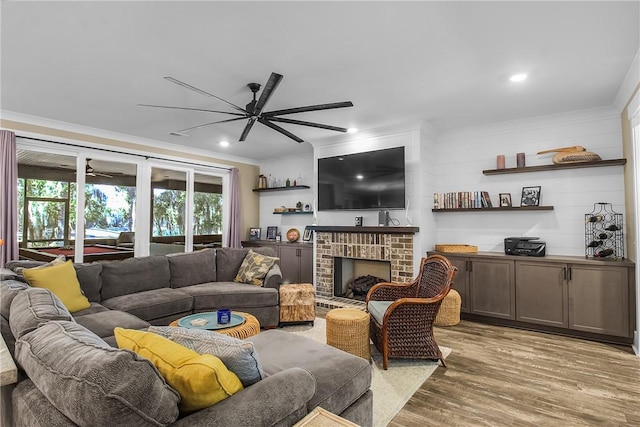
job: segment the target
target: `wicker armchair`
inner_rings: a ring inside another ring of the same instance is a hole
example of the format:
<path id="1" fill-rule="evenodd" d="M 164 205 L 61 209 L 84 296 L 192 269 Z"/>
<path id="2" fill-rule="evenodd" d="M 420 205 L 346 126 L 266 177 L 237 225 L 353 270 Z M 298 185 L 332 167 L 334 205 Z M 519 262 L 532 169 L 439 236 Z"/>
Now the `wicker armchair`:
<path id="1" fill-rule="evenodd" d="M 439 359 L 444 367 L 447 367 L 433 335 L 433 324 L 442 301 L 449 291 L 457 270 L 446 258 L 440 255 L 433 255 L 426 258 L 422 258 L 419 275 L 413 282 L 407 284 L 391 283 L 380 283 L 372 287 L 366 296 L 366 309 L 371 314 L 370 327 L 370 335 L 376 347 L 383 355 L 383 368 L 387 370 L 389 358 L 427 359 Z"/>

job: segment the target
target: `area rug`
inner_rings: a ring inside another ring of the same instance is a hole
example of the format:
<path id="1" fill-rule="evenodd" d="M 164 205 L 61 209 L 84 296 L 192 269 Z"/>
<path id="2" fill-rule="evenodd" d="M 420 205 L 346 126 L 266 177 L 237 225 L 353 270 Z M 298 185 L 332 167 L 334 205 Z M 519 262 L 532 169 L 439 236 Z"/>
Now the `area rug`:
<path id="1" fill-rule="evenodd" d="M 382 368 L 382 356 L 372 344 L 371 349 L 373 361 L 372 366 L 372 381 L 371 388 L 373 392 L 373 421 L 374 427 L 386 427 L 393 418 L 397 414 L 416 391 L 439 366 L 439 362 L 426 360 L 389 359 L 388 371 Z M 316 318 L 313 328 L 310 324 L 286 326 L 282 329 L 321 342 L 326 343 L 326 321 L 322 318 Z M 440 347 L 445 358 L 450 354 L 451 348 Z"/>

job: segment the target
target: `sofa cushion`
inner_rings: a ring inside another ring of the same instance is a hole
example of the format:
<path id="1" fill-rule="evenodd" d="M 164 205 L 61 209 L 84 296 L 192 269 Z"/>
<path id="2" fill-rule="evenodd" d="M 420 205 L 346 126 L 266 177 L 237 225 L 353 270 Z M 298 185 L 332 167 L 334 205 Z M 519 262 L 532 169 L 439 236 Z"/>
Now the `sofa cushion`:
<path id="1" fill-rule="evenodd" d="M 90 302 L 101 302 L 101 294 L 102 280 L 101 274 L 103 266 L 101 263 L 95 262 L 93 263 L 88 263 L 74 264 L 78 281 L 79 281 L 82 291 Z"/>
<path id="2" fill-rule="evenodd" d="M 24 335 L 36 329 L 41 324 L 49 321 L 60 320 L 73 321 L 73 318 L 62 302 L 48 289 L 40 288 L 30 288 L 16 294 L 11 305 L 9 322 L 12 333 L 18 339 Z"/>
<path id="3" fill-rule="evenodd" d="M 208 354 L 201 355 L 196 352 L 153 333 L 116 328 L 115 335 L 118 347 L 128 349 L 153 362 L 166 381 L 181 394 L 180 409 L 185 412 L 190 412 L 210 406 L 225 399 L 244 388 L 237 376 L 228 370 L 219 358 Z"/>
<path id="4" fill-rule="evenodd" d="M 74 318 L 76 318 L 82 316 L 96 313 L 100 312 L 109 311 L 109 309 L 105 307 L 101 304 L 96 302 L 91 302 L 91 304 L 89 308 L 78 311 L 73 314 Z"/>
<path id="5" fill-rule="evenodd" d="M 170 271 L 170 283 L 172 288 L 177 288 L 197 284 L 216 281 L 216 269 L 215 252 L 212 248 L 189 253 L 177 253 L 167 255 Z"/>
<path id="6" fill-rule="evenodd" d="M 51 290 L 63 303 L 71 313 L 87 308 L 91 305 L 88 300 L 82 293 L 75 270 L 71 261 L 67 261 L 61 264 L 48 266 L 47 268 L 37 267 L 23 270 L 23 274 L 32 287 L 45 288 Z"/>
<path id="7" fill-rule="evenodd" d="M 218 248 L 216 251 L 216 261 L 217 281 L 234 281 L 240 267 L 249 250 L 245 248 Z M 257 247 L 251 249 L 255 252 L 263 255 L 276 257 L 278 255 L 272 247 Z"/>
<path id="8" fill-rule="evenodd" d="M 193 305 L 193 297 L 189 294 L 179 289 L 164 288 L 149 291 L 132 293 L 107 299 L 102 301 L 103 305 L 113 310 L 120 310 L 134 315 L 144 320 L 151 320 L 192 311 Z"/>
<path id="9" fill-rule="evenodd" d="M 257 253 L 252 250 L 249 250 L 242 263 L 234 280 L 236 282 L 245 283 L 260 286 L 262 286 L 265 277 L 271 268 L 275 265 L 279 258 L 264 255 Z"/>
<path id="10" fill-rule="evenodd" d="M 150 326 L 149 332 L 155 333 L 201 354 L 211 354 L 220 358 L 226 367 L 238 376 L 244 387 L 251 385 L 262 379 L 264 375 L 256 352 L 253 343 L 207 330 L 177 327 Z"/>
<path id="11" fill-rule="evenodd" d="M 323 344 L 294 334 L 279 330 L 268 330 L 246 339 L 254 343 L 260 355 L 262 366 L 267 377 L 290 367 L 296 366 L 308 370 L 314 377 L 316 381 L 316 391 L 308 405 L 309 411 L 317 406 L 321 406 L 332 413 L 340 414 L 368 390 L 371 384 L 371 368 L 368 361 L 364 359 Z"/>
<path id="12" fill-rule="evenodd" d="M 97 335 L 102 338 L 113 336 L 115 327 L 121 327 L 129 329 L 145 329 L 149 327 L 149 323 L 131 314 L 117 310 L 109 310 L 81 316 L 74 316 L 75 321 Z"/>
<path id="13" fill-rule="evenodd" d="M 11 303 L 17 294 L 22 291 L 29 288 L 28 284 L 15 280 L 3 280 L 0 284 L 0 332 L 12 357 L 14 356 L 15 342 L 15 338 L 10 328 L 9 319 Z"/>
<path id="14" fill-rule="evenodd" d="M 47 323 L 19 339 L 16 344 L 16 358 L 40 392 L 61 412 L 78 425 L 131 425 L 150 426 L 169 425 L 177 419 L 179 395 L 169 386 L 151 363 L 132 352 L 113 348 L 82 326 L 71 322 L 58 321 Z"/>
<path id="15" fill-rule="evenodd" d="M 149 257 L 131 258 L 123 260 L 103 262 L 101 297 L 103 301 L 112 298 L 132 293 L 133 290 L 139 292 L 162 288 L 169 288 L 170 284 L 170 274 L 168 261 L 165 256 L 147 256 Z"/>
<path id="16" fill-rule="evenodd" d="M 195 312 L 202 311 L 209 311 L 218 308 L 229 307 L 238 310 L 245 308 L 276 306 L 278 305 L 278 290 L 273 288 L 267 288 L 233 282 L 218 282 L 214 283 L 202 284 L 181 288 L 181 290 L 188 293 L 193 296 L 193 308 Z"/>

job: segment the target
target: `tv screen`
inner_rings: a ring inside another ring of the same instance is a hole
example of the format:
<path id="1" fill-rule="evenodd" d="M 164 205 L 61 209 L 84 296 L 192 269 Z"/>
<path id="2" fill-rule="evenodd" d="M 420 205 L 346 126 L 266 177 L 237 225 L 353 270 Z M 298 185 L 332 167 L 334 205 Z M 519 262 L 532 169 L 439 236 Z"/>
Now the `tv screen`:
<path id="1" fill-rule="evenodd" d="M 405 167 L 404 146 L 387 149 L 318 159 L 318 210 L 351 210 L 380 209 L 405 209 Z"/>

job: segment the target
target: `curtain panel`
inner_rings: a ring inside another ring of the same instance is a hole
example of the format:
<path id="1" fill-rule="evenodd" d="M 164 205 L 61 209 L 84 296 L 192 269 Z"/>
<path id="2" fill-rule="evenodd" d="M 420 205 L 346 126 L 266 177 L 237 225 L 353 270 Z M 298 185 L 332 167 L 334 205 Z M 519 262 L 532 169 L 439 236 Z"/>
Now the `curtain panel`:
<path id="1" fill-rule="evenodd" d="M 18 259 L 17 222 L 18 224 L 17 193 L 17 181 L 18 177 L 17 168 L 17 154 L 15 133 L 7 130 L 0 130 L 0 238 L 0 268 L 4 266 L 6 261 Z"/>
<path id="2" fill-rule="evenodd" d="M 240 225 L 241 219 L 239 201 L 239 170 L 233 167 L 230 171 L 230 195 L 229 199 L 230 203 L 230 212 L 229 225 L 227 237 L 228 246 L 234 248 L 241 248 L 241 234 Z"/>

